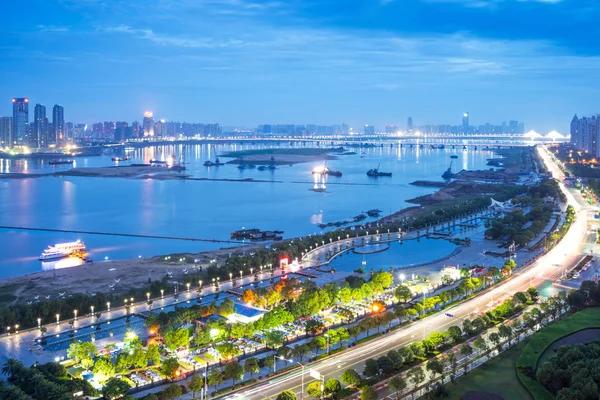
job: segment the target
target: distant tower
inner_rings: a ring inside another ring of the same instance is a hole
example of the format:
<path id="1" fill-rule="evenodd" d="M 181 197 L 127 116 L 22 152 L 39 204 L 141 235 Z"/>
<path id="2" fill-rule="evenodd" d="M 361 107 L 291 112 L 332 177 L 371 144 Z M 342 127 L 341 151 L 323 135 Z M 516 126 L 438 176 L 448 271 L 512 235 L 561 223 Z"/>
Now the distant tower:
<path id="1" fill-rule="evenodd" d="M 29 102 L 28 98 L 12 98 L 13 108 L 13 116 L 12 120 L 13 128 L 12 126 L 13 142 L 14 145 L 21 143 L 26 140 L 29 130 L 28 108 Z"/>
<path id="2" fill-rule="evenodd" d="M 12 131 L 13 126 L 12 117 L 0 117 L 0 147 L 6 147 L 11 148 L 14 146 L 15 142 Z"/>
<path id="3" fill-rule="evenodd" d="M 53 105 L 53 111 L 52 126 L 53 130 L 51 140 L 56 143 L 57 147 L 61 147 L 64 145 L 66 137 L 65 133 L 64 110 L 63 106 L 57 105 Z"/>
<path id="4" fill-rule="evenodd" d="M 30 147 L 37 148 L 48 148 L 48 120 L 46 114 L 46 107 L 41 104 L 36 104 L 34 110 L 34 115 L 33 128 L 31 132 L 31 136 L 29 142 Z"/>
<path id="5" fill-rule="evenodd" d="M 408 117 L 407 124 L 407 131 L 412 131 L 413 129 L 413 121 L 412 117 Z"/>
<path id="6" fill-rule="evenodd" d="M 579 125 L 579 119 L 576 114 L 575 114 L 571 122 L 570 127 L 570 143 L 577 148 L 579 148 L 581 144 L 581 141 Z"/>
<path id="7" fill-rule="evenodd" d="M 154 136 L 154 124 L 153 113 L 149 111 L 144 112 L 143 127 L 143 132 L 145 137 L 148 136 Z"/>
<path id="8" fill-rule="evenodd" d="M 467 112 L 465 112 L 462 117 L 462 124 L 463 132 L 468 132 L 469 124 L 469 113 Z"/>

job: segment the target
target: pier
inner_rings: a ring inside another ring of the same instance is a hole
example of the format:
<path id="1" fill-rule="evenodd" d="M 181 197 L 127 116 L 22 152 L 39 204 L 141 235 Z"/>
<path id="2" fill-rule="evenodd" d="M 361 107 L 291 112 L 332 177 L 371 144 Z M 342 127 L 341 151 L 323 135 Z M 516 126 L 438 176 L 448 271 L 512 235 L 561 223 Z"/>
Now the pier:
<path id="1" fill-rule="evenodd" d="M 52 232 L 82 234 L 93 235 L 114 236 L 140 238 L 153 239 L 176 240 L 182 241 L 203 242 L 239 244 L 250 244 L 247 242 L 238 241 L 232 240 L 206 239 L 202 238 L 189 238 L 155 235 L 147 235 L 137 234 L 102 232 L 91 231 L 69 230 L 46 228 L 20 227 L 14 226 L 0 226 L 0 229 L 8 229 L 30 231 Z"/>

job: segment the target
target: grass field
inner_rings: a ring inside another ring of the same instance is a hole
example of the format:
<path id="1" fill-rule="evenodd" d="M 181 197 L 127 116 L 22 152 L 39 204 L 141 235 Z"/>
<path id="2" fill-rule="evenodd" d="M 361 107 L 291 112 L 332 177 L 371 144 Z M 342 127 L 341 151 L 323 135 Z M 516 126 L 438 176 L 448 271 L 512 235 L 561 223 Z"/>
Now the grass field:
<path id="1" fill-rule="evenodd" d="M 506 351 L 500 356 L 493 359 L 472 371 L 467 375 L 457 379 L 455 383 L 448 386 L 449 395 L 448 399 L 453 400 L 461 400 L 468 392 L 476 392 L 477 396 L 471 398 L 477 398 L 482 400 L 486 399 L 485 393 L 493 394 L 501 397 L 506 400 L 511 400 L 515 399 L 524 400 L 531 399 L 531 397 L 525 388 L 521 384 L 516 376 L 515 363 L 524 347 L 525 343 L 519 343 L 518 345 Z"/>
<path id="2" fill-rule="evenodd" d="M 540 400 L 553 399 L 553 397 L 537 380 L 524 373 L 528 371 L 535 372 L 539 359 L 547 348 L 556 341 L 564 337 L 585 329 L 594 328 L 600 328 L 600 308 L 588 308 L 567 317 L 562 320 L 552 324 L 533 335 L 526 346 L 518 359 L 516 364 L 519 378 L 536 400 Z"/>

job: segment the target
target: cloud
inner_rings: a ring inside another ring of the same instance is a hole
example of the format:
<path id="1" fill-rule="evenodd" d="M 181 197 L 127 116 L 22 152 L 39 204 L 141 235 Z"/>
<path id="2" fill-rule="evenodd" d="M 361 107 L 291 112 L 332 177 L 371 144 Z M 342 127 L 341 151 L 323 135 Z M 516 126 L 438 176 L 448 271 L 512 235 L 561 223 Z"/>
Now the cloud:
<path id="1" fill-rule="evenodd" d="M 473 8 L 485 8 L 494 9 L 498 7 L 504 3 L 536 3 L 547 4 L 551 5 L 554 4 L 558 4 L 566 0 L 421 0 L 429 3 L 452 3 L 459 4 L 466 7 Z M 387 0 L 392 1 L 394 0 Z"/>
<path id="2" fill-rule="evenodd" d="M 38 30 L 41 32 L 68 32 L 69 28 L 64 26 L 46 25 L 37 25 Z"/>

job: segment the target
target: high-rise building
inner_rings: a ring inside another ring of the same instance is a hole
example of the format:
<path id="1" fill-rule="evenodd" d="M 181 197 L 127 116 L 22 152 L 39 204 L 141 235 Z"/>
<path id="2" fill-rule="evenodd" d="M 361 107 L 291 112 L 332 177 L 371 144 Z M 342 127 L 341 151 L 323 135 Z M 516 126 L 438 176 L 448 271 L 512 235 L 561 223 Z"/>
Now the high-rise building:
<path id="1" fill-rule="evenodd" d="M 106 140 L 110 141 L 114 139 L 115 129 L 115 123 L 111 121 L 105 121 L 103 125 L 103 139 Z"/>
<path id="2" fill-rule="evenodd" d="M 144 113 L 143 126 L 143 136 L 146 137 L 150 136 L 150 137 L 154 136 L 154 120 L 152 112 L 147 111 Z"/>
<path id="3" fill-rule="evenodd" d="M 66 134 L 64 116 L 64 108 L 59 105 L 53 105 L 52 132 L 50 140 L 55 143 L 56 143 L 57 147 L 61 147 L 65 144 L 66 138 Z"/>
<path id="4" fill-rule="evenodd" d="M 116 142 L 120 142 L 126 139 L 127 137 L 127 133 L 128 123 L 126 122 L 116 122 L 115 124 L 114 139 Z"/>
<path id="5" fill-rule="evenodd" d="M 12 147 L 15 145 L 13 135 L 13 124 L 12 117 L 0 117 L 0 147 Z"/>
<path id="6" fill-rule="evenodd" d="M 140 124 L 138 121 L 134 121 L 132 124 L 132 137 L 136 138 L 140 137 L 140 131 L 141 129 Z"/>
<path id="7" fill-rule="evenodd" d="M 158 120 L 154 125 L 154 135 L 157 136 L 166 136 L 166 121 L 164 120 Z"/>
<path id="8" fill-rule="evenodd" d="M 407 124 L 407 131 L 412 131 L 413 129 L 413 121 L 412 117 L 408 117 Z"/>
<path id="9" fill-rule="evenodd" d="M 29 102 L 28 98 L 12 98 L 13 108 L 13 116 L 12 120 L 13 126 L 12 130 L 14 138 L 15 144 L 19 144 L 26 141 L 28 137 L 29 129 L 29 121 L 28 116 L 29 106 Z"/>
<path id="10" fill-rule="evenodd" d="M 570 127 L 570 143 L 578 149 L 581 145 L 581 136 L 579 128 L 579 119 L 576 114 L 575 114 L 571 122 Z"/>
<path id="11" fill-rule="evenodd" d="M 375 135 L 375 127 L 372 125 L 365 125 L 364 128 L 364 134 L 367 135 Z"/>
<path id="12" fill-rule="evenodd" d="M 91 128 L 92 133 L 92 137 L 95 139 L 99 139 L 102 138 L 103 134 L 103 123 L 101 122 L 96 123 L 92 124 L 92 130 Z"/>
<path id="13" fill-rule="evenodd" d="M 34 115 L 33 126 L 31 130 L 31 134 L 29 140 L 29 146 L 33 148 L 47 148 L 49 143 L 48 142 L 48 120 L 46 114 L 46 107 L 39 103 L 35 105 L 34 111 Z"/>
<path id="14" fill-rule="evenodd" d="M 465 112 L 462 117 L 462 124 L 463 132 L 468 132 L 469 130 L 469 113 L 467 112 Z"/>
<path id="15" fill-rule="evenodd" d="M 580 118 L 579 119 L 576 114 L 572 119 L 570 128 L 571 138 L 571 144 L 579 150 L 583 151 L 596 157 L 600 157 L 600 115 L 585 116 Z"/>

